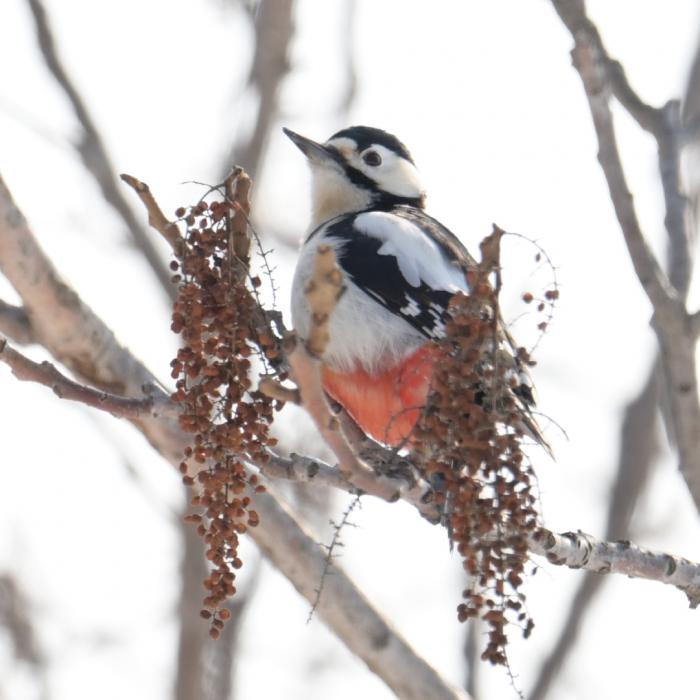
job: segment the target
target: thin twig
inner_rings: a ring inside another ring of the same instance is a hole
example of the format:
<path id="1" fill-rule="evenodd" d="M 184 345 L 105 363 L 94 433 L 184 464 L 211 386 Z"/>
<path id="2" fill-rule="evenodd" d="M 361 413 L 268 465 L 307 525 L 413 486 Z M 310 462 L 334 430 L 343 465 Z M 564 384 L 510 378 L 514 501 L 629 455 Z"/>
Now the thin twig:
<path id="1" fill-rule="evenodd" d="M 311 621 L 316 610 L 320 602 L 323 591 L 326 578 L 329 574 L 332 566 L 335 553 L 338 548 L 343 546 L 341 539 L 341 534 L 345 526 L 350 525 L 349 519 L 352 513 L 360 504 L 360 497 L 356 496 L 346 508 L 342 515 L 340 522 L 329 521 L 333 531 L 333 533 L 330 544 L 325 546 L 327 551 L 323 569 L 316 592 L 316 596 L 311 606 L 307 619 L 307 624 Z"/>
<path id="2" fill-rule="evenodd" d="M 169 243 L 173 251 L 178 258 L 182 256 L 183 239 L 177 224 L 167 219 L 151 192 L 147 184 L 128 174 L 121 174 L 119 178 L 132 188 L 137 194 L 147 210 L 149 225 L 161 234 L 165 240 Z"/>
<path id="3" fill-rule="evenodd" d="M 177 410 L 170 400 L 158 390 L 145 398 L 130 398 L 111 394 L 97 390 L 74 381 L 65 376 L 51 363 L 47 361 L 37 363 L 12 348 L 6 339 L 0 336 L 0 360 L 9 366 L 16 377 L 21 381 L 31 381 L 48 387 L 60 398 L 78 402 L 93 408 L 110 413 L 116 417 L 131 418 L 140 418 L 146 416 L 157 417 L 162 415 L 177 416 Z"/>
<path id="4" fill-rule="evenodd" d="M 258 390 L 266 395 L 279 401 L 288 402 L 297 405 L 301 404 L 301 398 L 298 389 L 285 386 L 271 377 L 264 376 L 259 379 Z"/>

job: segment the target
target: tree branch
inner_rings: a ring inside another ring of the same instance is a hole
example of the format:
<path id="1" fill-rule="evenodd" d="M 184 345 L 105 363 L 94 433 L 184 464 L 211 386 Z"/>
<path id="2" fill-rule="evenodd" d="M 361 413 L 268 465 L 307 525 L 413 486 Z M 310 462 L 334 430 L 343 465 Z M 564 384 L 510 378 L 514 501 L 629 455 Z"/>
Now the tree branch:
<path id="1" fill-rule="evenodd" d="M 164 239 L 168 242 L 176 256 L 181 256 L 182 250 L 183 239 L 177 224 L 168 220 L 153 196 L 147 184 L 128 174 L 121 174 L 120 179 L 132 188 L 136 193 L 146 208 L 148 215 L 148 222 L 150 226 L 161 234 Z"/>
<path id="2" fill-rule="evenodd" d="M 345 479 L 337 467 L 328 464 L 319 459 L 292 453 L 287 457 L 280 456 L 269 450 L 267 462 L 259 466 L 260 473 L 271 479 L 280 479 L 300 483 L 314 484 L 343 491 L 355 495 L 359 495 L 359 490 Z"/>
<path id="3" fill-rule="evenodd" d="M 26 597 L 22 592 L 16 580 L 6 572 L 0 576 L 0 627 L 6 629 L 13 647 L 13 653 L 16 660 L 25 662 L 34 667 L 34 673 L 41 678 L 46 674 L 46 660 L 37 639 L 36 633 L 28 614 L 30 605 Z"/>
<path id="4" fill-rule="evenodd" d="M 51 262 L 38 244 L 4 182 L 0 176 L 0 269 L 19 294 L 31 325 L 35 341 L 45 347 L 59 363 L 68 368 L 82 382 L 112 394 L 132 396 L 141 395 L 143 386 L 157 386 L 157 380 L 129 352 L 119 345 L 112 332 L 59 276 Z M 174 421 L 165 423 L 147 416 L 131 419 L 153 444 L 172 446 L 180 441 L 180 445 L 169 457 L 179 459 L 184 445 L 179 428 Z"/>
<path id="5" fill-rule="evenodd" d="M 599 145 L 598 158 L 608 185 L 612 202 L 626 242 L 631 259 L 638 277 L 654 308 L 671 308 L 671 313 L 675 313 L 677 300 L 673 289 L 643 235 L 626 181 L 619 153 L 609 102 L 611 88 L 608 68 L 610 60 L 602 47 L 597 31 L 585 14 L 585 9 L 582 0 L 552 0 L 553 5 L 571 32 L 576 44 L 572 52 L 573 62 L 581 77 L 588 100 Z"/>
<path id="6" fill-rule="evenodd" d="M 27 0 L 35 23 L 38 46 L 47 67 L 68 99 L 83 133 L 75 146 L 85 168 L 94 180 L 108 204 L 114 209 L 125 225 L 136 248 L 141 251 L 170 301 L 174 301 L 174 290 L 170 281 L 171 275 L 143 226 L 138 221 L 117 184 L 112 164 L 99 132 L 81 96 L 60 60 L 47 14 L 41 0 Z"/>
<path id="7" fill-rule="evenodd" d="M 607 56 L 598 32 L 586 15 L 583 0 L 552 0 L 553 6 L 572 34 L 575 44 L 572 54 L 574 64 L 580 75 L 588 100 L 599 145 L 599 160 L 607 182 L 611 198 L 636 274 L 653 307 L 652 325 L 658 338 L 669 401 L 669 432 L 677 444 L 680 470 L 698 509 L 700 510 L 700 407 L 695 357 L 696 328 L 684 305 L 692 262 L 689 245 L 687 200 L 680 190 L 679 166 L 681 142 L 680 116 L 677 102 L 671 102 L 661 110 L 650 111 L 629 87 L 619 66 Z M 609 99 L 611 91 L 640 123 L 658 139 L 660 169 L 666 202 L 666 223 L 672 245 L 671 280 L 666 277 L 643 236 L 625 177 L 617 145 Z"/>
<path id="8" fill-rule="evenodd" d="M 548 530 L 542 529 L 530 539 L 529 545 L 532 553 L 545 557 L 550 563 L 576 569 L 581 568 L 597 573 L 616 573 L 631 577 L 651 580 L 677 587 L 685 593 L 692 609 L 700 605 L 700 565 L 677 556 L 645 550 L 627 541 L 607 542 L 601 541 L 583 532 L 555 534 Z"/>
<path id="9" fill-rule="evenodd" d="M 652 367 L 642 391 L 627 405 L 622 425 L 616 475 L 608 508 L 606 539 L 624 538 L 628 536 L 630 523 L 635 506 L 648 481 L 659 447 L 656 430 L 658 399 L 657 386 L 661 363 L 657 360 Z M 543 700 L 551 688 L 557 674 L 564 666 L 575 645 L 580 630 L 586 619 L 586 614 L 607 579 L 587 572 L 578 586 L 558 638 L 543 664 L 532 690 L 528 695 L 528 700 Z"/>
<path id="10" fill-rule="evenodd" d="M 256 113 L 252 118 L 253 132 L 244 139 L 239 138 L 228 151 L 222 170 L 227 173 L 232 163 L 239 163 L 254 179 L 259 178 L 269 135 L 279 111 L 278 97 L 280 86 L 289 69 L 288 51 L 294 32 L 293 14 L 294 6 L 293 0 L 262 0 L 257 4 L 254 19 L 254 33 L 255 49 L 248 84 L 257 97 Z"/>
<path id="11" fill-rule="evenodd" d="M 299 388 L 303 406 L 312 418 L 322 437 L 338 459 L 340 474 L 361 491 L 374 495 L 389 501 L 397 500 L 400 494 L 393 482 L 377 475 L 359 459 L 341 431 L 338 418 L 332 414 L 321 385 L 320 362 L 309 354 L 302 343 L 291 335 L 285 342 L 285 350 L 294 380 Z"/>
<path id="12" fill-rule="evenodd" d="M 12 348 L 6 339 L 0 335 L 0 360 L 9 366 L 16 377 L 21 381 L 31 381 L 48 387 L 60 398 L 78 402 L 93 408 L 110 413 L 116 417 L 131 418 L 141 418 L 145 416 L 156 418 L 162 415 L 173 417 L 177 415 L 176 407 L 164 393 L 153 386 L 144 386 L 143 390 L 151 395 L 143 398 L 130 398 L 99 391 L 74 381 L 65 376 L 52 364 L 46 361 L 39 363 L 33 361 Z"/>
<path id="13" fill-rule="evenodd" d="M 603 542 L 583 533 L 566 533 L 558 535 L 543 529 L 530 539 L 531 552 L 547 558 L 550 563 L 576 568 L 582 568 L 598 573 L 621 573 L 629 576 L 654 580 L 673 585 L 685 591 L 693 608 L 700 604 L 700 566 L 689 561 L 666 554 L 654 553 L 639 548 L 627 542 Z M 50 362 L 35 363 L 9 347 L 6 341 L 0 338 L 0 359 L 8 364 L 19 379 L 37 382 L 50 387 L 59 397 L 75 400 L 119 416 L 131 418 L 147 415 L 158 418 L 164 414 L 154 409 L 154 399 L 128 399 L 99 392 L 78 384 L 60 374 Z M 267 466 L 261 467 L 261 472 L 307 482 L 320 476 L 319 482 L 351 491 L 349 484 L 341 482 L 342 474 L 317 460 L 298 456 L 288 460 L 273 456 Z M 252 533 L 260 532 L 257 527 Z"/>
<path id="14" fill-rule="evenodd" d="M 22 307 L 14 306 L 0 300 L 0 333 L 5 335 L 20 345 L 27 345 L 34 342 L 32 328 L 26 310 Z"/>

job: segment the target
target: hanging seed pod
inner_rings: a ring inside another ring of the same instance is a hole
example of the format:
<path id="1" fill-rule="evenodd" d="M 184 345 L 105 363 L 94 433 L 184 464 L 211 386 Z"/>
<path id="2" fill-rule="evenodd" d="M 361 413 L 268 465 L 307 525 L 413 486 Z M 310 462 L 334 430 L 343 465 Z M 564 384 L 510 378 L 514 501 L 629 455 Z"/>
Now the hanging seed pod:
<path id="1" fill-rule="evenodd" d="M 185 451 L 180 468 L 185 483 L 196 489 L 191 502 L 196 511 L 185 518 L 195 525 L 206 546 L 205 556 L 212 568 L 203 585 L 207 593 L 203 600 L 202 617 L 210 621 L 210 635 L 216 639 L 231 613 L 222 606 L 235 592 L 233 571 L 244 565 L 238 554 L 239 534 L 258 524 L 259 516 L 253 507 L 255 494 L 264 490 L 257 477 L 249 477 L 242 461 L 245 455 L 258 452 L 270 442 L 269 432 L 274 412 L 274 400 L 252 389 L 250 354 L 270 353 L 275 347 L 273 330 L 264 330 L 264 345 L 258 340 L 253 321 L 257 308 L 255 291 L 261 280 L 240 272 L 240 261 L 231 259 L 231 237 L 230 202 L 199 202 L 195 206 L 178 208 L 176 215 L 186 226 L 181 258 L 171 264 L 171 270 L 178 272 L 178 295 L 173 308 L 172 329 L 181 336 L 183 343 L 171 365 L 177 388 L 172 398 L 181 406 L 180 426 L 193 436 L 191 444 Z"/>

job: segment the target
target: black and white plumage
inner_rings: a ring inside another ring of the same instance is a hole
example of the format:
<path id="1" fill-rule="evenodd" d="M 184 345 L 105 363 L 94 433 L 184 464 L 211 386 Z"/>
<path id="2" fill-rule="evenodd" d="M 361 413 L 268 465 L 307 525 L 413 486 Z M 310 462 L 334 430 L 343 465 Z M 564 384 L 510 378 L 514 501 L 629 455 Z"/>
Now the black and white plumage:
<path id="1" fill-rule="evenodd" d="M 295 328 L 303 335 L 308 331 L 309 313 L 303 290 L 309 278 L 318 245 L 324 242 L 333 248 L 341 268 L 346 274 L 346 289 L 331 318 L 331 340 L 323 359 L 335 369 L 349 371 L 359 363 L 369 371 L 379 371 L 385 363 L 394 364 L 426 341 L 442 336 L 444 314 L 451 295 L 460 290 L 466 291 L 465 269 L 473 261 L 460 241 L 445 227 L 423 211 L 425 196 L 418 173 L 407 149 L 396 137 L 381 130 L 367 127 L 352 127 L 337 133 L 323 146 L 286 131 L 308 157 L 312 168 L 314 209 L 310 231 L 301 252 L 292 289 L 292 315 Z M 362 159 L 374 153 L 381 159 L 380 165 L 368 165 Z"/>
<path id="2" fill-rule="evenodd" d="M 395 136 L 378 129 L 357 126 L 340 131 L 322 145 L 285 129 L 286 133 L 308 158 L 312 174 L 312 221 L 301 251 L 292 287 L 292 317 L 295 329 L 304 337 L 310 329 L 310 312 L 303 289 L 311 276 L 318 245 L 331 245 L 344 276 L 345 289 L 330 319 L 330 339 L 322 359 L 335 378 L 345 376 L 357 383 L 359 374 L 379 382 L 384 375 L 395 377 L 396 368 L 409 361 L 429 341 L 443 337 L 445 315 L 450 298 L 458 291 L 468 292 L 466 271 L 476 263 L 455 235 L 424 211 L 425 193 L 409 151 Z M 514 393 L 526 412 L 532 398 L 525 371 L 513 354 L 513 369 L 521 378 Z M 378 400 L 376 396 L 365 392 L 367 400 Z M 427 395 L 429 381 L 421 390 Z"/>

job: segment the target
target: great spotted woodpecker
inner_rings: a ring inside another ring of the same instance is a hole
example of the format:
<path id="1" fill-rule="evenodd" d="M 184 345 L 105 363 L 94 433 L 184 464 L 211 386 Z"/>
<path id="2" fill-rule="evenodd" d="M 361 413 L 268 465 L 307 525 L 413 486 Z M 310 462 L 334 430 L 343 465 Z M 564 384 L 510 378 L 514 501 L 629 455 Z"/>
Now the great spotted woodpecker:
<path id="1" fill-rule="evenodd" d="M 292 321 L 297 332 L 305 338 L 310 328 L 310 313 L 304 290 L 311 275 L 318 245 L 331 245 L 344 276 L 345 290 L 330 318 L 330 340 L 322 357 L 324 390 L 342 405 L 367 434 L 388 445 L 400 446 L 408 439 L 428 395 L 435 351 L 430 341 L 444 336 L 446 308 L 454 292 L 468 292 L 465 271 L 476 262 L 454 234 L 424 211 L 425 191 L 410 153 L 399 139 L 381 129 L 359 126 L 342 129 L 321 145 L 288 129 L 283 130 L 308 159 L 312 176 L 312 216 L 309 231 L 299 256 L 292 287 Z M 526 375 L 513 357 L 520 378 L 512 393 L 522 408 L 525 430 L 546 446 L 529 414 L 533 399 Z"/>

